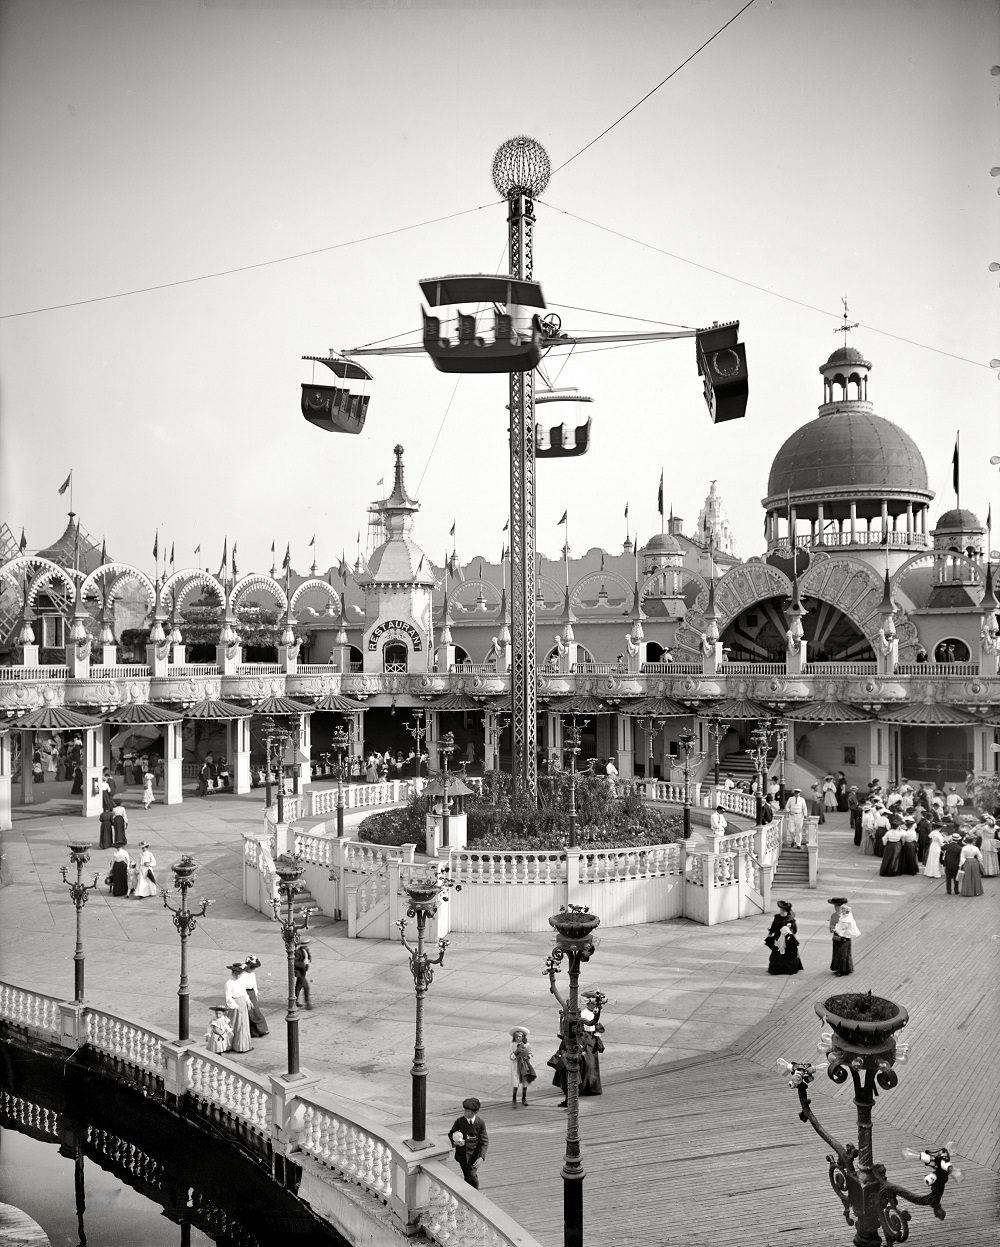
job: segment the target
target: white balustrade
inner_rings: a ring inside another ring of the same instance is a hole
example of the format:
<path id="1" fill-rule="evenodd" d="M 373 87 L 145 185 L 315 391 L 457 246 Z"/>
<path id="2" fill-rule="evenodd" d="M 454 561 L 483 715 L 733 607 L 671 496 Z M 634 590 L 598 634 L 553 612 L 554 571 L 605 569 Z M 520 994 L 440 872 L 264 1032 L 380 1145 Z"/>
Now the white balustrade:
<path id="1" fill-rule="evenodd" d="M 89 675 L 91 679 L 116 680 L 148 678 L 151 671 L 146 663 L 140 664 L 95 664 L 90 666 Z"/>
<path id="2" fill-rule="evenodd" d="M 165 1067 L 162 1052 L 163 1036 L 155 1032 L 102 1011 L 87 1009 L 85 1015 L 85 1032 L 88 1044 L 93 1047 L 128 1065 L 162 1076 Z"/>
<path id="3" fill-rule="evenodd" d="M 640 673 L 645 674 L 686 675 L 700 675 L 704 673 L 701 663 L 650 662 L 643 662 L 640 667 Z"/>
<path id="4" fill-rule="evenodd" d="M 304 1101 L 302 1128 L 298 1140 L 299 1149 L 369 1191 L 387 1200 L 391 1193 L 393 1152 L 387 1143 L 351 1121 L 317 1105 Z"/>
<path id="5" fill-rule="evenodd" d="M 28 666 L 7 666 L 0 669 L 0 679 L 7 680 L 40 681 L 67 678 L 68 668 L 64 663 L 63 665 Z"/>
<path id="6" fill-rule="evenodd" d="M 169 664 L 168 669 L 168 678 L 176 678 L 193 677 L 217 675 L 221 673 L 221 668 L 217 663 L 199 664 L 183 663 L 185 664 Z"/>
<path id="7" fill-rule="evenodd" d="M 565 882 L 567 877 L 565 852 L 559 851 L 542 852 L 472 851 L 452 849 L 449 853 L 449 864 L 455 881 L 464 884 L 548 884 Z"/>
<path id="8" fill-rule="evenodd" d="M 19 1027 L 38 1033 L 59 1034 L 61 1029 L 59 1002 L 53 998 L 0 982 L 0 1017 Z"/>
<path id="9" fill-rule="evenodd" d="M 522 1235 L 515 1238 L 501 1231 L 487 1220 L 479 1210 L 471 1206 L 450 1187 L 430 1176 L 427 1184 L 428 1208 L 421 1218 L 422 1227 L 433 1241 L 443 1247 L 508 1247 L 524 1241 Z"/>
<path id="10" fill-rule="evenodd" d="M 721 804 L 725 810 L 745 817 L 756 818 L 756 798 L 751 794 L 735 789 L 728 789 L 718 788 L 716 804 Z"/>
<path id="11" fill-rule="evenodd" d="M 950 676 L 962 678 L 974 677 L 979 675 L 979 664 L 975 662 L 956 662 L 928 663 L 899 663 L 895 665 L 894 674 L 913 676 L 921 676 L 925 678 L 932 679 Z"/>
<path id="12" fill-rule="evenodd" d="M 230 1065 L 202 1051 L 191 1053 L 188 1065 L 189 1092 L 193 1097 L 243 1121 L 257 1134 L 264 1138 L 270 1135 L 270 1114 L 271 1098 L 268 1086 Z"/>
<path id="13" fill-rule="evenodd" d="M 387 871 L 381 871 L 377 873 L 365 876 L 357 891 L 357 911 L 359 915 L 365 914 L 389 894 L 389 880 Z"/>
<path id="14" fill-rule="evenodd" d="M 304 862 L 325 867 L 332 867 L 335 842 L 325 837 L 313 835 L 306 833 L 294 833 L 294 855 Z"/>
<path id="15" fill-rule="evenodd" d="M 866 676 L 877 674 L 878 668 L 875 662 L 807 662 L 804 667 L 805 674 L 823 676 L 847 675 Z"/>
<path id="16" fill-rule="evenodd" d="M 241 662 L 236 669 L 239 676 L 277 676 L 285 674 L 285 669 L 281 664 L 273 663 L 252 663 Z"/>

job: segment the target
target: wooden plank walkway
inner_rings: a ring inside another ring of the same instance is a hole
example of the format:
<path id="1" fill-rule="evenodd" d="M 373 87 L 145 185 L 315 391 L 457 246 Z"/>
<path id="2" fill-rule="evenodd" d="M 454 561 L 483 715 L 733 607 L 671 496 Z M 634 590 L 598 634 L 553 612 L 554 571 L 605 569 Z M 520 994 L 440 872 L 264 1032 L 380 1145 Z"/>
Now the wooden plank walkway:
<path id="1" fill-rule="evenodd" d="M 821 1028 L 812 1003 L 843 985 L 830 976 L 802 975 L 767 1018 L 753 1027 L 727 1051 L 606 1079 L 604 1096 L 582 1100 L 586 1241 L 627 1247 L 745 1247 L 814 1247 L 818 1242 L 849 1245 L 853 1236 L 828 1181 L 825 1144 L 797 1117 L 797 1095 L 773 1069 L 775 1058 L 813 1060 Z M 1000 909 L 997 880 L 983 899 L 953 898 L 931 881 L 857 941 L 851 990 L 871 990 L 906 1004 L 911 1021 L 902 1036 L 913 1045 L 909 1061 L 898 1067 L 899 1085 L 878 1097 L 874 1112 L 875 1153 L 894 1181 L 922 1193 L 923 1167 L 900 1157 L 901 1146 L 935 1146 L 953 1138 L 966 1180 L 948 1186 L 943 1222 L 924 1209 L 912 1208 L 911 1241 L 922 1247 L 996 1247 L 1000 1237 L 1000 1067 L 995 1039 L 1000 1027 Z M 562 1162 L 566 1116 L 546 1090 L 528 1108 L 492 1107 L 489 1116 L 492 1145 L 483 1190 L 549 1247 L 562 1244 Z M 822 1076 L 813 1085 L 812 1100 L 822 1123 L 841 1141 L 857 1140 L 852 1093 Z"/>

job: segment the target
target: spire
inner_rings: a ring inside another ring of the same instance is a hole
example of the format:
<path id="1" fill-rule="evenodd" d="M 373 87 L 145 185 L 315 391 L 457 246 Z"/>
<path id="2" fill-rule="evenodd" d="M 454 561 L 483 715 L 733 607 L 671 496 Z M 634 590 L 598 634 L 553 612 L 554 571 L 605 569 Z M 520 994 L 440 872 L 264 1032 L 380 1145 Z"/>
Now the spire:
<path id="1" fill-rule="evenodd" d="M 1000 602 L 998 602 L 994 589 L 992 571 L 992 564 L 988 560 L 986 574 L 985 589 L 983 597 L 980 603 L 980 609 L 985 613 L 995 613 L 1000 607 Z"/>

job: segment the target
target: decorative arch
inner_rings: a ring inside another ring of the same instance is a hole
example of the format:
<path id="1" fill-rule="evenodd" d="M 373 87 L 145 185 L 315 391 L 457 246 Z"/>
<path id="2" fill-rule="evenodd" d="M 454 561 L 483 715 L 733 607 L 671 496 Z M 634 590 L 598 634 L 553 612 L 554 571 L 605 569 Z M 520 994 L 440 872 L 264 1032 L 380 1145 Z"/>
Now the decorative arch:
<path id="1" fill-rule="evenodd" d="M 981 565 L 964 554 L 947 551 L 924 550 L 910 558 L 900 566 L 889 581 L 894 598 L 898 595 L 906 600 L 906 604 L 915 609 L 927 604 L 923 601 L 917 601 L 905 588 L 906 582 L 913 572 L 928 569 L 934 569 L 943 557 L 947 557 L 952 563 L 961 565 L 968 578 L 972 580 L 985 591 L 985 574 Z"/>
<path id="2" fill-rule="evenodd" d="M 309 591 L 315 590 L 324 593 L 334 605 L 339 614 L 341 607 L 341 597 L 329 582 L 318 578 L 310 578 L 298 586 L 293 594 L 288 607 L 291 613 L 295 613 L 298 603 L 304 594 Z"/>
<path id="3" fill-rule="evenodd" d="M 33 555 L 22 555 L 11 560 L 0 568 L 0 579 L 6 580 L 12 585 L 20 600 L 23 590 L 19 578 L 27 575 L 30 579 L 27 594 L 27 604 L 31 606 L 41 587 L 50 582 L 54 577 L 62 580 L 68 590 L 75 595 L 78 572 L 75 578 L 72 573 L 50 560 Z"/>
<path id="4" fill-rule="evenodd" d="M 226 591 L 218 579 L 202 569 L 183 569 L 168 577 L 161 585 L 157 602 L 158 609 L 165 612 L 165 606 L 169 599 L 167 595 L 180 587 L 172 604 L 179 611 L 195 587 L 202 586 L 210 589 L 222 599 L 223 605 L 226 605 Z"/>
<path id="5" fill-rule="evenodd" d="M 148 609 L 153 609 L 157 600 L 155 587 L 146 574 L 139 569 L 127 564 L 112 562 L 103 564 L 87 575 L 80 586 L 80 597 L 85 600 L 90 591 L 96 588 L 100 581 L 110 576 L 110 582 L 102 585 L 104 596 L 103 605 L 109 606 L 113 604 L 122 588 L 129 582 L 137 582 L 145 592 Z"/>
<path id="6" fill-rule="evenodd" d="M 284 590 L 278 582 L 267 576 L 256 573 L 251 573 L 237 580 L 229 593 L 229 611 L 234 613 L 246 595 L 253 590 L 263 591 L 276 600 L 282 609 L 288 610 L 288 599 Z"/>
<path id="7" fill-rule="evenodd" d="M 496 586 L 489 582 L 478 579 L 468 579 L 456 585 L 449 593 L 447 599 L 447 605 L 449 609 L 456 604 L 462 605 L 463 613 L 469 613 L 469 607 L 459 600 L 472 588 L 478 587 L 479 593 L 487 602 L 487 609 L 481 614 L 489 614 L 498 610 L 502 601 L 502 597 Z M 488 600 L 495 598 L 495 604 Z"/>
<path id="8" fill-rule="evenodd" d="M 869 564 L 849 556 L 839 556 L 810 565 L 799 582 L 801 593 L 824 600 L 834 606 L 850 619 L 869 641 L 873 640 L 881 622 L 879 608 L 884 594 L 884 582 Z"/>
<path id="9" fill-rule="evenodd" d="M 565 591 L 564 586 L 557 585 L 555 581 L 547 577 L 543 577 L 539 575 L 536 581 L 536 593 L 544 589 L 546 591 L 543 595 L 545 600 L 545 606 L 549 608 L 549 592 L 554 600 L 552 605 L 560 608 L 563 602 Z"/>
<path id="10" fill-rule="evenodd" d="M 715 582 L 715 600 L 720 629 L 726 627 L 733 619 L 758 602 L 775 597 L 783 596 L 790 597 L 792 585 L 788 578 L 776 568 L 763 562 L 751 562 L 746 564 L 733 567 Z M 708 585 L 703 581 L 704 588 L 695 601 L 692 624 L 696 626 L 696 618 L 703 619 L 708 603 Z"/>
<path id="11" fill-rule="evenodd" d="M 580 606 L 582 593 L 586 587 L 596 584 L 606 586 L 609 582 L 621 588 L 625 602 L 630 602 L 633 594 L 633 586 L 617 573 L 605 571 L 596 571 L 587 574 L 580 579 L 573 587 L 570 594 L 570 601 L 572 606 Z"/>

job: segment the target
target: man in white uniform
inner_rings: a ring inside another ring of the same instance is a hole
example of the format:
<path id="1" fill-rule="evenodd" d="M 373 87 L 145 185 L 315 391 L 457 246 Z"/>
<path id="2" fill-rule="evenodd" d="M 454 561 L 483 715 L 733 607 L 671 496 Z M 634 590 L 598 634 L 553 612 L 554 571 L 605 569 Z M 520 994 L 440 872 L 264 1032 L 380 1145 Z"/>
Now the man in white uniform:
<path id="1" fill-rule="evenodd" d="M 710 828 L 713 834 L 717 836 L 722 836 L 726 834 L 728 824 L 725 815 L 724 808 L 720 803 L 710 817 Z"/>
<path id="2" fill-rule="evenodd" d="M 793 843 L 795 848 L 801 848 L 804 834 L 804 821 L 807 811 L 807 805 L 800 788 L 795 788 L 786 802 L 785 811 L 791 815 Z"/>

